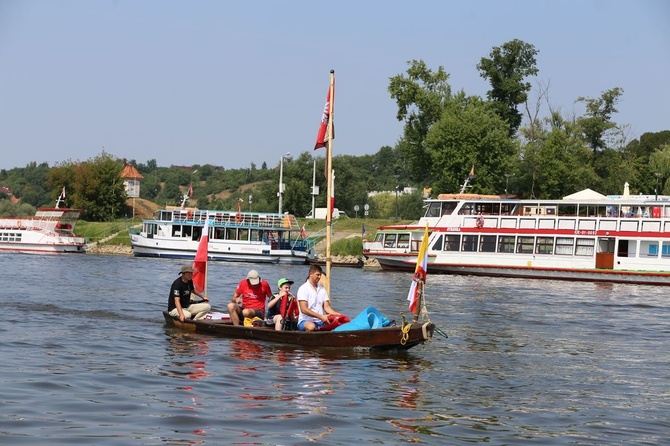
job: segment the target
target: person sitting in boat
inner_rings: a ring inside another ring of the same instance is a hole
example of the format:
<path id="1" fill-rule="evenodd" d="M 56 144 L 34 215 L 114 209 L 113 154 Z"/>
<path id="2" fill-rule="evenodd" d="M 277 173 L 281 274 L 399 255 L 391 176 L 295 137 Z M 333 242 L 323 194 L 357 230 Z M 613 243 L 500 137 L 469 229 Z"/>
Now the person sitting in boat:
<path id="1" fill-rule="evenodd" d="M 309 269 L 309 274 L 306 282 L 298 290 L 297 297 L 299 308 L 298 330 L 305 331 L 314 331 L 329 323 L 328 315 L 341 315 L 331 307 L 328 294 L 325 289 L 319 282 L 323 273 L 322 268 L 316 264 L 312 264 Z"/>
<path id="2" fill-rule="evenodd" d="M 231 300 L 227 307 L 231 322 L 235 325 L 239 325 L 246 318 L 252 319 L 256 317 L 263 319 L 265 315 L 265 306 L 266 298 L 272 297 L 272 292 L 269 283 L 261 278 L 259 274 L 256 270 L 250 270 L 246 279 L 242 279 L 239 283 Z"/>
<path id="3" fill-rule="evenodd" d="M 197 320 L 204 318 L 211 308 L 208 297 L 202 294 L 195 289 L 192 279 L 193 269 L 190 265 L 185 265 L 181 267 L 180 276 L 172 284 L 169 295 L 168 304 L 168 313 L 173 317 L 178 317 L 181 322 L 192 318 Z M 194 303 L 191 300 L 192 293 L 201 298 L 203 302 Z"/>
<path id="4" fill-rule="evenodd" d="M 294 282 L 286 278 L 281 278 L 278 282 L 278 293 L 274 295 L 268 303 L 268 308 L 266 322 L 269 325 L 274 325 L 276 330 L 284 330 L 284 316 L 289 306 L 290 301 L 292 300 L 293 296 L 290 292 L 290 287 Z M 290 321 L 286 321 L 287 324 Z"/>

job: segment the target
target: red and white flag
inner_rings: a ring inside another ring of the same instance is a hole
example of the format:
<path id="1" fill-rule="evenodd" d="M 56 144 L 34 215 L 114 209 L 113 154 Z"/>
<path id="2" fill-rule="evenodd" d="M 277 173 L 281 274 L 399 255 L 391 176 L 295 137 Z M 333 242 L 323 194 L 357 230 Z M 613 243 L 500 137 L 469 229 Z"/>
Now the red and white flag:
<path id="1" fill-rule="evenodd" d="M 195 289 L 201 294 L 206 287 L 207 263 L 208 257 L 209 224 L 209 219 L 206 219 L 196 254 L 193 265 L 193 274 L 192 279 Z"/>
<path id="2" fill-rule="evenodd" d="M 61 194 L 63 199 L 66 197 L 65 187 L 63 187 L 62 190 Z"/>
<path id="3" fill-rule="evenodd" d="M 326 147 L 328 140 L 328 125 L 332 109 L 331 102 L 331 91 L 333 100 L 334 98 L 334 80 L 331 87 L 329 87 L 326 100 L 318 132 L 314 149 L 315 150 L 319 148 Z M 332 128 L 332 137 L 334 140 L 334 124 L 331 124 Z"/>
<path id="4" fill-rule="evenodd" d="M 306 237 L 306 233 L 305 226 L 304 224 L 303 227 L 301 229 L 301 235 L 304 240 Z"/>
<path id="5" fill-rule="evenodd" d="M 193 195 L 193 191 L 192 184 L 189 184 L 189 188 L 188 191 L 189 197 L 192 197 Z"/>
<path id="6" fill-rule="evenodd" d="M 428 229 L 428 224 L 426 223 L 425 231 L 418 254 L 414 277 L 409 291 L 407 299 L 409 302 L 409 311 L 414 314 L 418 314 L 419 295 L 423 287 L 424 286 L 419 287 L 419 282 L 425 283 L 427 276 L 428 240 L 429 236 Z"/>

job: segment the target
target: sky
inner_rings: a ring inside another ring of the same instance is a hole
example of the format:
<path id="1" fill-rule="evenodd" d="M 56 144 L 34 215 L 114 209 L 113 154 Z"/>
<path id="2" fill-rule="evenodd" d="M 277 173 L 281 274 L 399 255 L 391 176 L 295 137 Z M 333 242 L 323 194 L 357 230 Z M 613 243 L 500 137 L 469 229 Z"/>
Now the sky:
<path id="1" fill-rule="evenodd" d="M 0 169 L 24 167 L 29 163 L 85 161 L 104 153 L 142 163 L 155 159 L 159 166 L 205 164 L 234 168 L 277 166 L 283 154 L 312 153 L 332 69 L 336 80 L 333 155 L 375 154 L 382 146 L 394 146 L 402 134 L 403 124 L 396 119 L 397 107 L 388 92 L 389 78 L 406 72 L 410 60 L 422 60 L 434 71 L 444 66 L 452 90 L 485 97 L 489 86 L 475 67 L 495 47 L 517 38 L 536 47 L 538 76 L 530 79 L 536 93 L 537 84 L 548 86 L 550 103 L 567 117 L 583 114 L 583 105 L 575 102 L 578 97 L 596 98 L 614 86 L 624 89 L 614 121 L 627 127 L 630 140 L 646 132 L 670 131 L 670 2 L 663 0 L 486 1 L 406 0 L 271 1 L 77 0 L 0 0 Z"/>

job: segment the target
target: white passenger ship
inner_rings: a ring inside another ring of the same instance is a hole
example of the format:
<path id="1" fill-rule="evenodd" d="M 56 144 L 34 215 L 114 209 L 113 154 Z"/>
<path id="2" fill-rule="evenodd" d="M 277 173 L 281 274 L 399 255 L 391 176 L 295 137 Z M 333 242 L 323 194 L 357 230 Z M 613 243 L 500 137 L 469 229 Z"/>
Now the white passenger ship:
<path id="1" fill-rule="evenodd" d="M 294 216 L 289 214 L 202 210 L 191 208 L 167 208 L 156 212 L 155 218 L 143 220 L 143 226 L 140 232 L 130 234 L 134 255 L 138 257 L 156 257 L 194 259 L 206 220 L 209 219 L 209 240 L 208 247 L 210 260 L 271 263 L 305 264 L 309 259 L 316 257 L 313 243 L 305 237 Z"/>
<path id="2" fill-rule="evenodd" d="M 11 252 L 35 254 L 70 253 L 86 253 L 86 238 L 75 236 L 74 229 L 77 221 L 81 213 L 80 209 L 59 208 L 60 196 L 55 208 L 38 208 L 35 216 L 22 218 L 14 217 L 0 217 L 0 252 Z"/>
<path id="3" fill-rule="evenodd" d="M 390 227 L 379 228 L 375 241 L 364 243 L 364 253 L 377 259 L 384 269 L 414 270 L 422 231 L 427 221 L 431 231 L 428 254 L 428 271 L 434 273 L 481 275 L 503 277 L 539 278 L 670 285 L 670 202 L 666 196 L 659 200 L 651 198 L 589 198 L 567 197 L 562 200 L 523 200 L 473 194 L 442 194 L 436 199 L 426 199 L 427 211 L 416 226 Z"/>

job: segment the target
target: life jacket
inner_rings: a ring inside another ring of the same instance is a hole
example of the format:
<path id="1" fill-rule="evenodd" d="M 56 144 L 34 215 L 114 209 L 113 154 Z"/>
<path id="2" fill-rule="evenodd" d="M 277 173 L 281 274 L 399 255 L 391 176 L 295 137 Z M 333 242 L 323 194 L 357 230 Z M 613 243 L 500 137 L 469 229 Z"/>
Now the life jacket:
<path id="1" fill-rule="evenodd" d="M 283 320 L 283 330 L 297 330 L 297 323 L 299 315 L 299 311 L 297 298 L 290 296 L 286 296 L 289 298 L 281 298 L 280 313 Z"/>

